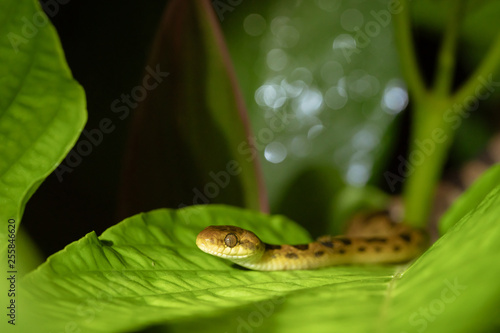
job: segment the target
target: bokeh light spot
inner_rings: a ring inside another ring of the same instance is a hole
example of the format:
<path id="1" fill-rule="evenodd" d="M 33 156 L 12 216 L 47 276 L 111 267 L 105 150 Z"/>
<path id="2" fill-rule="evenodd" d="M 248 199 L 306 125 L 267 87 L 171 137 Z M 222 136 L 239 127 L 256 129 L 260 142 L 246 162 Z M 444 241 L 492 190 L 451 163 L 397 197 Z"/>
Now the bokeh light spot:
<path id="1" fill-rule="evenodd" d="M 268 144 L 265 149 L 264 154 L 266 160 L 270 162 L 275 164 L 280 163 L 287 157 L 287 150 L 285 146 L 281 143 L 276 141 Z"/>
<path id="2" fill-rule="evenodd" d="M 343 88 L 339 86 L 333 86 L 328 89 L 325 94 L 325 102 L 328 107 L 334 110 L 336 110 L 340 109 L 345 106 L 348 100 L 348 96 L 347 93 L 344 88 Z"/>
<path id="3" fill-rule="evenodd" d="M 249 14 L 245 19 L 243 23 L 243 25 L 245 32 L 249 35 L 254 36 L 258 36 L 262 34 L 265 30 L 267 25 L 266 21 L 261 15 L 257 14 Z"/>
<path id="4" fill-rule="evenodd" d="M 388 82 L 384 93 L 382 101 L 382 105 L 387 113 L 392 114 L 397 114 L 406 108 L 408 101 L 408 94 L 402 83 L 398 80 L 392 80 Z"/>
<path id="5" fill-rule="evenodd" d="M 354 38 L 351 35 L 347 34 L 339 34 L 335 39 L 333 43 L 333 49 L 336 50 L 348 49 L 352 49 L 356 48 L 356 42 Z"/>

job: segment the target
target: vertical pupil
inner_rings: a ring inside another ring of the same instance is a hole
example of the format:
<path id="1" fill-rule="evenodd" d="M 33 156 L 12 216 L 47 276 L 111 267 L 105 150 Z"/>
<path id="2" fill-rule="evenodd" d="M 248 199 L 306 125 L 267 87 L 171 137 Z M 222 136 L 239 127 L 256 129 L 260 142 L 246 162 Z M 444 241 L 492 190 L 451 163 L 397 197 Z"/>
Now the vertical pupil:
<path id="1" fill-rule="evenodd" d="M 236 246 L 237 242 L 237 236 L 231 233 L 232 234 L 228 234 L 225 238 L 224 241 L 226 245 L 227 246 L 232 248 L 232 247 Z"/>

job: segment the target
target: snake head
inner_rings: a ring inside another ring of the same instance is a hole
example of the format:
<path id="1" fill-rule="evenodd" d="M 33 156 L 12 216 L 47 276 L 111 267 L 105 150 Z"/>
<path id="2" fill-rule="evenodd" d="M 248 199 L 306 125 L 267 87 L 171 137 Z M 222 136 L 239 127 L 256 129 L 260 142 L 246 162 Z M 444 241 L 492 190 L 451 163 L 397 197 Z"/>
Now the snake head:
<path id="1" fill-rule="evenodd" d="M 196 244 L 203 252 L 228 259 L 243 259 L 255 256 L 257 258 L 263 255 L 265 247 L 264 243 L 252 232 L 235 226 L 209 226 L 199 233 L 196 240 Z"/>

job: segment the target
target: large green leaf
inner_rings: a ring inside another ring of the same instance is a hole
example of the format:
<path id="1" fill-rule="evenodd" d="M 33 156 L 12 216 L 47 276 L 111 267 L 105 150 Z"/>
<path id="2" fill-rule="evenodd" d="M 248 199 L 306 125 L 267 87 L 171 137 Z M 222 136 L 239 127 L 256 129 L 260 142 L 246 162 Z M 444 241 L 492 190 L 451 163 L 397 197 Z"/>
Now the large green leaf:
<path id="1" fill-rule="evenodd" d="M 317 332 L 343 331 L 348 332 L 420 332 L 425 326 L 426 332 L 463 332 L 492 330 L 497 325 L 496 310 L 500 304 L 500 287 L 497 282 L 500 253 L 496 250 L 500 232 L 497 221 L 500 214 L 500 187 L 496 187 L 478 207 L 455 225 L 411 266 L 341 266 L 312 271 L 260 272 L 239 269 L 227 261 L 204 254 L 195 247 L 196 233 L 210 224 L 232 224 L 253 230 L 265 241 L 273 243 L 297 243 L 311 240 L 306 232 L 296 224 L 280 216 L 271 216 L 226 206 L 196 206 L 178 210 L 159 210 L 134 216 L 111 228 L 98 237 L 93 232 L 54 255 L 22 281 L 23 326 L 27 329 L 58 331 L 69 328 L 83 332 L 113 332 L 128 331 L 151 325 L 156 326 L 154 331 L 229 331 L 302 332 L 306 330 Z"/>
<path id="2" fill-rule="evenodd" d="M 76 141 L 86 120 L 84 91 L 72 78 L 70 71 L 65 61 L 62 49 L 54 29 L 36 1 L 2 0 L 0 4 L 0 81 L 0 245 L 1 269 L 4 274 L 14 274 L 18 280 L 25 272 L 30 271 L 38 259 L 38 255 L 25 234 L 18 231 L 26 202 L 42 182 L 58 165 Z M 10 281 L 4 276 L 0 281 L 1 295 L 1 303 L 7 306 L 12 300 L 18 301 L 19 294 L 13 295 Z M 0 327 L 15 327 L 6 323 L 8 317 L 4 315 Z M 9 252 L 11 262 L 7 261 L 7 245 Z"/>
<path id="3" fill-rule="evenodd" d="M 250 133 L 245 108 L 220 29 L 209 0 L 184 1 L 174 0 L 169 2 L 156 36 L 145 77 L 153 83 L 141 98 L 133 122 L 126 160 L 120 204 L 120 216 L 127 217 L 136 213 L 162 207 L 178 208 L 188 205 L 208 203 L 223 203 L 255 209 L 267 210 L 267 202 L 256 159 L 251 146 Z M 151 76 L 151 71 L 157 72 L 160 77 L 156 82 Z"/>
<path id="4" fill-rule="evenodd" d="M 271 274 L 259 281 L 252 279 L 253 272 L 246 272 L 233 268 L 227 263 L 203 254 L 195 245 L 196 234 L 208 224 L 235 224 L 255 230 L 266 240 L 277 243 L 287 241 L 303 243 L 311 240 L 302 228 L 279 216 L 273 217 L 229 207 L 207 206 L 194 206 L 177 211 L 164 209 L 134 216 L 111 228 L 98 237 L 93 232 L 49 258 L 45 264 L 23 280 L 22 316 L 35 317 L 31 320 L 25 318 L 21 324 L 27 329 L 62 330 L 69 322 L 86 332 L 109 332 L 120 331 L 157 322 L 178 320 L 189 316 L 216 313 L 224 309 L 259 300 L 265 300 L 271 295 L 281 295 L 281 290 L 271 291 L 265 286 L 280 285 L 280 274 Z M 218 301 L 226 296 L 230 298 L 225 302 Z M 247 299 L 242 304 L 237 298 Z M 300 280 L 295 288 L 300 288 Z"/>
<path id="5" fill-rule="evenodd" d="M 30 196 L 69 151 L 76 140 L 86 120 L 84 91 L 73 79 L 65 61 L 62 49 L 53 26 L 35 1 L 11 1 L 0 1 L 0 33 L 3 37 L 0 42 L 0 141 L 0 208 L 0 225 L 5 226 L 8 219 L 14 219 L 18 223 L 25 205 Z M 3 226 L 0 231 L 0 244 L 5 244 L 7 228 Z"/>
<path id="6" fill-rule="evenodd" d="M 497 282 L 500 270 L 497 264 L 500 259 L 500 251 L 498 251 L 498 243 L 500 239 L 500 186 L 496 186 L 479 205 L 462 218 L 411 267 L 404 274 L 392 292 L 393 298 L 388 307 L 388 325 L 394 333 L 404 330 L 411 332 L 489 332 L 498 331 L 500 324 L 498 317 L 498 309 L 500 305 L 500 286 Z M 496 169 L 497 177 L 500 169 Z"/>

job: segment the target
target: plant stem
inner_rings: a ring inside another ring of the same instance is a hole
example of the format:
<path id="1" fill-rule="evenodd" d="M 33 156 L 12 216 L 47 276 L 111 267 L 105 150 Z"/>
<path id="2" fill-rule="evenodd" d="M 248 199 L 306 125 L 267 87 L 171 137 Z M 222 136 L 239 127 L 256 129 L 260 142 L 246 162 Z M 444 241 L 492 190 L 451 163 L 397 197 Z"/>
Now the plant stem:
<path id="1" fill-rule="evenodd" d="M 426 90 L 422 76 L 420 72 L 416 56 L 410 22 L 409 1 L 405 0 L 400 1 L 402 7 L 401 12 L 394 15 L 395 38 L 399 54 L 399 58 L 401 63 L 400 65 L 409 90 L 411 94 L 415 99 L 420 100 L 424 98 Z"/>
<path id="2" fill-rule="evenodd" d="M 491 75 L 500 64 L 500 32 L 497 36 L 495 42 L 482 62 L 474 73 L 455 94 L 451 95 L 458 32 L 463 8 L 463 1 L 450 2 L 453 7 L 446 27 L 442 46 L 439 53 L 436 79 L 432 90 L 422 93 L 416 70 L 403 69 L 408 81 L 408 87 L 413 89 L 413 113 L 410 152 L 406 166 L 408 179 L 404 189 L 405 215 L 406 221 L 416 227 L 421 227 L 425 226 L 431 210 L 435 187 L 438 180 L 450 146 L 453 140 L 454 128 L 457 123 L 455 119 L 466 114 L 465 99 L 471 97 L 475 99 L 480 98 L 477 94 L 478 84 L 485 84 L 477 81 L 480 77 L 485 81 L 492 81 Z M 400 41 L 400 57 L 406 58 L 409 46 Z M 417 64 L 410 60 L 401 60 L 402 64 Z M 399 22 L 403 26 L 407 23 Z"/>
<path id="3" fill-rule="evenodd" d="M 408 180 L 404 187 L 405 215 L 405 221 L 417 227 L 425 226 L 431 210 L 435 187 L 438 180 L 450 146 L 453 139 L 453 134 L 452 122 L 446 121 L 445 114 L 450 109 L 453 102 L 449 95 L 452 87 L 458 33 L 464 1 L 459 0 L 450 2 L 452 7 L 448 18 L 441 48 L 438 57 L 435 83 L 431 91 L 425 91 L 423 87 L 423 81 L 417 69 L 409 69 L 404 67 L 411 65 L 416 68 L 417 64 L 414 53 L 410 58 L 408 54 L 409 50 L 413 51 L 413 46 L 404 45 L 411 42 L 408 2 L 405 7 L 406 11 L 399 20 L 400 38 L 407 39 L 400 41 L 400 54 L 402 58 L 403 70 L 409 83 L 408 86 L 413 96 L 413 112 L 410 151 L 406 165 Z"/>
<path id="4" fill-rule="evenodd" d="M 454 95 L 454 102 L 462 103 L 468 96 L 473 96 L 477 97 L 476 90 L 478 86 L 477 78 L 485 78 L 493 74 L 500 64 L 500 33 L 498 33 L 491 47 L 479 66 L 463 85 L 462 85 Z"/>
<path id="5" fill-rule="evenodd" d="M 453 140 L 454 131 L 452 127 L 453 122 L 445 121 L 445 113 L 450 110 L 451 100 L 447 97 L 443 97 L 430 94 L 426 99 L 415 102 L 412 123 L 412 137 L 409 154 L 406 165 L 408 179 L 405 185 L 403 195 L 405 203 L 405 218 L 406 222 L 416 227 L 424 227 L 429 217 L 434 195 L 435 185 L 439 179 L 441 171 L 447 155 L 448 150 Z"/>
<path id="6" fill-rule="evenodd" d="M 439 52 L 436 73 L 437 71 L 433 92 L 442 96 L 447 96 L 450 94 L 455 66 L 455 56 L 460 22 L 462 18 L 463 1 L 452 1 L 451 8 L 448 15 L 448 21 L 446 26 L 442 44 Z"/>

